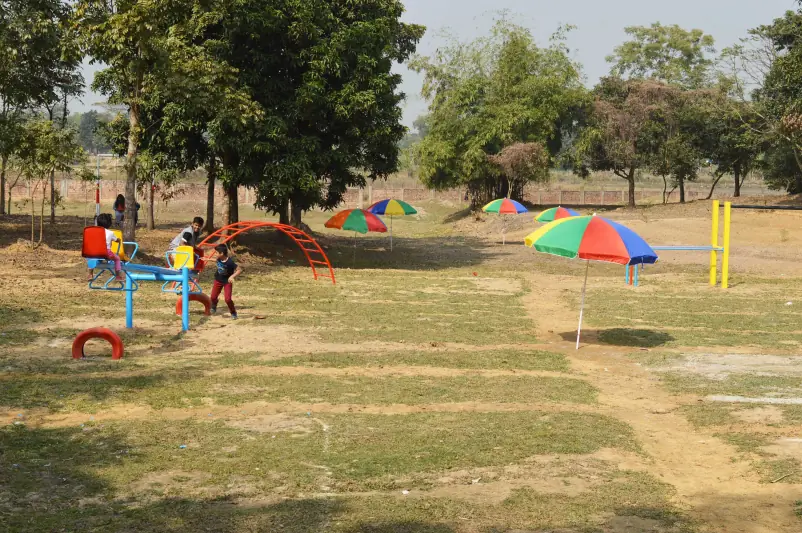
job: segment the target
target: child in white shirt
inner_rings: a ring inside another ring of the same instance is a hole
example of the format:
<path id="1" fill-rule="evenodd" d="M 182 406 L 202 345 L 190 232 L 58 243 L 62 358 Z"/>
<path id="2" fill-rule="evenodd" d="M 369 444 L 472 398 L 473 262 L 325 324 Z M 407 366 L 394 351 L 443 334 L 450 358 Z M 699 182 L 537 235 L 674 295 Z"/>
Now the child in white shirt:
<path id="1" fill-rule="evenodd" d="M 111 246 L 113 242 L 118 242 L 122 248 L 122 240 L 119 238 L 109 229 L 112 224 L 112 219 L 110 214 L 105 213 L 99 215 L 97 218 L 97 224 L 105 229 L 106 246 L 107 250 L 106 255 L 107 259 L 114 262 L 116 279 L 123 282 L 125 278 L 121 274 L 121 261 L 119 256 L 112 251 Z"/>

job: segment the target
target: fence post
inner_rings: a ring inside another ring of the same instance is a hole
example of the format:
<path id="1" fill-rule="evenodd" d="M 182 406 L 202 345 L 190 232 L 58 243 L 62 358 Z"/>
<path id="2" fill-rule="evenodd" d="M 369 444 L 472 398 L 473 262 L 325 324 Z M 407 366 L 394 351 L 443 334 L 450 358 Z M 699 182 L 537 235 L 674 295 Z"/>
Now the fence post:
<path id="1" fill-rule="evenodd" d="M 585 191 L 583 188 L 581 191 L 581 198 L 580 202 L 583 206 L 585 203 Z"/>
<path id="2" fill-rule="evenodd" d="M 561 188 L 559 191 L 559 205 L 562 205 L 563 201 L 563 191 Z"/>
<path id="3" fill-rule="evenodd" d="M 358 191 L 358 200 L 357 207 L 360 209 L 364 208 L 363 207 L 363 198 L 364 192 L 362 188 L 361 187 Z"/>

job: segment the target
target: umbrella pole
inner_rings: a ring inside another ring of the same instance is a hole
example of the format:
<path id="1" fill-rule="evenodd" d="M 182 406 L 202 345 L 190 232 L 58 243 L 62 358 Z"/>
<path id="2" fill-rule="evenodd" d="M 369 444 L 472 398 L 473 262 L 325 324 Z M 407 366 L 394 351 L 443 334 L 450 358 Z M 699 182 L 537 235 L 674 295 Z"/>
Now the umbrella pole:
<path id="1" fill-rule="evenodd" d="M 582 290 L 580 312 L 579 319 L 579 323 L 577 333 L 576 346 L 576 350 L 580 349 L 579 348 L 580 338 L 583 316 L 585 297 L 586 287 L 588 275 L 589 265 L 589 261 L 587 261 L 585 277 Z"/>
<path id="2" fill-rule="evenodd" d="M 503 240 L 502 243 L 504 247 L 506 240 L 506 215 L 502 215 L 502 236 Z"/>
<path id="3" fill-rule="evenodd" d="M 391 253 L 393 249 L 393 216 L 390 216 L 391 223 L 390 232 L 390 243 Z"/>
<path id="4" fill-rule="evenodd" d="M 355 266 L 356 248 L 356 239 L 357 233 L 355 230 L 354 234 L 354 238 L 353 255 L 352 266 Z"/>

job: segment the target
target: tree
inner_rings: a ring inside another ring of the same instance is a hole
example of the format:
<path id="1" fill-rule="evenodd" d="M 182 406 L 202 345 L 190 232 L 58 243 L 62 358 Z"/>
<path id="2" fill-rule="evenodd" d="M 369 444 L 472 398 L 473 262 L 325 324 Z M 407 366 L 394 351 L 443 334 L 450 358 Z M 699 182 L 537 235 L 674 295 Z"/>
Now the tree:
<path id="1" fill-rule="evenodd" d="M 676 93 L 677 89 L 663 83 L 653 81 L 625 80 L 611 77 L 602 79 L 593 91 L 594 102 L 589 109 L 585 125 L 572 146 L 570 155 L 575 171 L 582 176 L 587 176 L 590 171 L 608 171 L 628 182 L 628 205 L 634 208 L 637 172 L 655 165 L 654 157 L 660 146 L 655 120 L 657 114 L 664 113 L 667 100 Z M 666 175 L 672 173 L 668 167 L 664 171 Z"/>
<path id="2" fill-rule="evenodd" d="M 236 194 L 238 184 L 255 188 L 257 206 L 279 214 L 281 221 L 300 224 L 303 211 L 315 207 L 332 208 L 339 204 L 348 187 L 365 185 L 367 180 L 385 177 L 398 169 L 398 144 L 402 137 L 400 76 L 391 72 L 392 64 L 407 61 L 423 33 L 422 27 L 401 22 L 403 4 L 398 0 L 276 0 L 267 7 L 263 1 L 244 0 L 235 4 L 209 33 L 220 44 L 218 57 L 238 70 L 237 87 L 244 87 L 264 114 L 246 127 L 232 127 L 229 120 L 217 120 L 210 128 L 210 136 L 220 165 L 218 174 L 228 198 L 229 221 L 236 220 Z"/>
<path id="3" fill-rule="evenodd" d="M 625 31 L 632 39 L 616 48 L 613 54 L 607 57 L 607 61 L 613 64 L 612 75 L 624 78 L 653 79 L 690 89 L 697 89 L 709 84 L 709 72 L 713 62 L 707 55 L 715 52 L 713 37 L 698 29 L 686 30 L 676 25 L 665 26 L 657 22 L 648 27 L 640 26 L 626 27 Z"/>
<path id="4" fill-rule="evenodd" d="M 758 129 L 769 139 L 768 154 L 763 163 L 768 166 L 766 176 L 776 188 L 784 188 L 790 193 L 802 193 L 802 88 L 798 81 L 802 75 L 802 10 L 785 12 L 784 17 L 776 19 L 771 25 L 762 26 L 753 31 L 752 35 L 770 41 L 777 55 L 771 56 L 763 83 L 753 91 L 756 112 L 763 123 Z M 787 173 L 789 154 L 801 170 Z M 785 172 L 785 180 L 779 177 Z"/>
<path id="5" fill-rule="evenodd" d="M 466 186 L 471 194 L 473 206 L 495 197 L 509 196 L 520 200 L 526 180 L 546 180 L 548 172 L 530 172 L 525 180 L 514 179 L 512 188 L 504 167 L 494 163 L 505 148 L 519 143 L 539 145 L 548 156 L 558 153 L 564 132 L 573 124 L 575 115 L 584 103 L 586 93 L 582 85 L 579 66 L 570 59 L 564 43 L 565 30 L 561 29 L 553 36 L 549 48 L 537 47 L 529 31 L 502 19 L 495 25 L 490 37 L 465 44 L 454 41 L 448 46 L 438 50 L 434 58 L 417 57 L 411 67 L 425 75 L 422 94 L 429 101 L 428 132 L 417 147 L 421 178 L 428 187 L 439 189 Z"/>
<path id="6" fill-rule="evenodd" d="M 19 147 L 24 116 L 32 106 L 43 101 L 46 95 L 52 93 L 60 59 L 60 38 L 69 9 L 68 4 L 59 0 L 0 0 L 0 215 L 6 212 L 5 200 L 6 172 L 9 159 Z"/>
<path id="7" fill-rule="evenodd" d="M 125 105 L 129 124 L 126 157 L 126 209 L 123 233 L 126 241 L 134 241 L 137 180 L 137 160 L 142 132 L 142 107 L 151 96 L 158 95 L 161 101 L 188 103 L 197 108 L 216 105 L 221 94 L 227 94 L 233 72 L 228 66 L 215 60 L 208 49 L 217 46 L 217 42 L 203 38 L 208 26 L 219 21 L 222 12 L 213 10 L 216 4 L 199 0 L 156 0 L 148 2 L 139 2 L 132 0 L 78 0 L 76 10 L 81 30 L 82 43 L 94 62 L 101 62 L 109 67 L 96 74 L 92 88 L 108 96 L 110 104 Z"/>
<path id="8" fill-rule="evenodd" d="M 84 154 L 77 140 L 77 133 L 70 128 L 59 128 L 50 120 L 32 120 L 26 126 L 20 143 L 18 162 L 21 174 L 28 183 L 30 194 L 29 198 L 31 210 L 31 246 L 34 247 L 42 242 L 44 237 L 44 211 L 48 198 L 47 194 L 50 176 L 55 172 L 69 172 L 76 162 L 80 162 Z M 37 192 L 41 193 L 39 235 L 38 242 L 35 238 L 35 196 Z"/>
<path id="9" fill-rule="evenodd" d="M 713 104 L 706 115 L 702 128 L 707 141 L 704 151 L 716 167 L 715 178 L 707 198 L 711 198 L 715 188 L 721 178 L 728 173 L 734 176 L 734 197 L 741 196 L 741 187 L 744 181 L 754 169 L 760 156 L 766 150 L 765 137 L 760 131 L 760 120 L 752 102 L 733 100 L 727 93 L 719 93 L 712 96 Z"/>

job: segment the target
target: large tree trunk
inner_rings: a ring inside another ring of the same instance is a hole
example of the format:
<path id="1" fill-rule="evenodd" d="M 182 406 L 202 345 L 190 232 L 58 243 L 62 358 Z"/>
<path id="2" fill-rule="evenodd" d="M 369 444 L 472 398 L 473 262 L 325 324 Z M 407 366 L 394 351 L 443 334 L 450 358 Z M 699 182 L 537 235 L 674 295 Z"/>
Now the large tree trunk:
<path id="1" fill-rule="evenodd" d="M 284 199 L 282 203 L 281 207 L 279 211 L 279 223 L 283 224 L 288 225 L 290 224 L 289 203 L 289 199 Z"/>
<path id="2" fill-rule="evenodd" d="M 680 194 L 680 203 L 686 203 L 685 188 L 684 177 L 680 176 L 677 178 Z"/>
<path id="3" fill-rule="evenodd" d="M 635 178 L 636 168 L 632 167 L 629 171 L 627 176 L 628 186 L 628 206 L 632 208 L 636 207 L 635 196 Z"/>
<path id="4" fill-rule="evenodd" d="M 0 215 L 6 214 L 5 192 L 6 184 L 6 173 L 8 158 L 5 154 L 0 159 Z M 10 200 L 9 202 L 9 208 L 10 206 Z"/>
<path id="5" fill-rule="evenodd" d="M 147 197 L 147 220 L 146 222 L 148 230 L 155 230 L 155 181 L 152 177 L 148 184 Z"/>
<path id="6" fill-rule="evenodd" d="M 742 183 L 741 176 L 741 170 L 739 165 L 736 165 L 734 169 L 734 178 L 735 182 L 734 197 L 741 197 L 741 187 Z"/>
<path id="7" fill-rule="evenodd" d="M 290 207 L 290 225 L 300 229 L 301 228 L 303 211 L 301 207 L 294 202 L 291 202 Z"/>
<path id="8" fill-rule="evenodd" d="M 129 242 L 135 242 L 136 193 L 137 161 L 139 138 L 140 110 L 138 104 L 132 104 L 129 109 L 129 123 L 128 148 L 126 162 L 126 175 L 125 197 L 126 203 L 123 228 L 123 240 Z"/>
<path id="9" fill-rule="evenodd" d="M 238 210 L 238 186 L 235 184 L 225 184 L 224 189 L 226 198 L 225 199 L 227 206 L 225 225 L 233 224 L 239 221 Z"/>
<path id="10" fill-rule="evenodd" d="M 217 172 L 216 159 L 216 155 L 212 154 L 207 166 L 207 193 L 206 216 L 205 225 L 203 230 L 208 234 L 214 233 L 214 207 L 216 176 Z"/>

